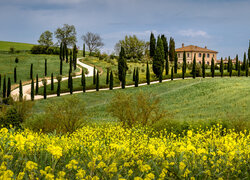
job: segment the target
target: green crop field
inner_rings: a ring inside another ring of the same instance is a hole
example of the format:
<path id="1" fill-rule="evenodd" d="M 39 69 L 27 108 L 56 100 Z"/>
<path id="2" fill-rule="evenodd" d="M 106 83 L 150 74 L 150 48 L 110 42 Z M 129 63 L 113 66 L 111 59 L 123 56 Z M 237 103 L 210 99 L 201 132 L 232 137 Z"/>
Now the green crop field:
<path id="1" fill-rule="evenodd" d="M 194 79 L 179 80 L 135 88 L 128 88 L 124 90 L 102 91 L 99 92 L 72 94 L 82 100 L 80 104 L 85 103 L 87 108 L 88 116 L 88 120 L 95 122 L 99 122 L 116 121 L 106 110 L 106 108 L 114 94 L 119 91 L 122 91 L 130 93 L 136 93 L 140 91 L 148 92 L 152 92 L 155 96 L 160 97 L 164 109 L 167 110 L 173 120 L 185 121 L 208 120 L 224 120 L 228 121 L 238 119 L 249 120 L 250 113 L 249 109 L 250 105 L 250 78 L 242 77 L 233 77 L 231 78 L 227 77 L 221 78 L 208 78 L 204 79 L 200 78 Z M 48 104 L 59 101 L 63 98 L 63 96 L 45 100 L 36 101 L 34 108 L 34 112 L 42 112 L 44 107 Z"/>
<path id="2" fill-rule="evenodd" d="M 15 48 L 13 49 L 21 51 L 25 50 L 29 50 L 34 46 L 33 44 L 23 43 L 14 42 L 0 41 L 0 51 L 9 51 L 10 49 L 11 48 Z"/>

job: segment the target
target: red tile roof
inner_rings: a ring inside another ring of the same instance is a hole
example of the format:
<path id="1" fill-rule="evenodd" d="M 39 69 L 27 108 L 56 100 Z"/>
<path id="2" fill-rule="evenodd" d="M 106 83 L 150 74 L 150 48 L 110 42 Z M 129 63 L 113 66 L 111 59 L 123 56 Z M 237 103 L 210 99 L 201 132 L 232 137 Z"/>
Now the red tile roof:
<path id="1" fill-rule="evenodd" d="M 183 51 L 188 52 L 208 52 L 213 53 L 217 53 L 219 52 L 215 51 L 205 48 L 202 48 L 197 46 L 191 45 L 187 46 L 184 46 L 180 48 L 178 48 L 177 47 L 176 52 L 185 52 Z"/>

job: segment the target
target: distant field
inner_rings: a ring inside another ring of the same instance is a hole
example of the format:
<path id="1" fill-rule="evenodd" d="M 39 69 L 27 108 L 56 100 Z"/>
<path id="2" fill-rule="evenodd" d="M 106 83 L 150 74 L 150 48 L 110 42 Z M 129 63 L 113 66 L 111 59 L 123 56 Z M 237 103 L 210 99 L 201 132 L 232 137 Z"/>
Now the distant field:
<path id="1" fill-rule="evenodd" d="M 23 43 L 14 42 L 0 41 L 0 51 L 9 51 L 12 46 L 15 50 L 29 50 L 34 46 L 33 44 Z"/>
<path id="2" fill-rule="evenodd" d="M 115 119 L 106 112 L 106 108 L 115 92 L 119 91 L 123 91 L 131 93 L 135 93 L 140 91 L 151 92 L 161 98 L 163 107 L 172 115 L 171 119 L 182 121 L 186 120 L 190 120 L 194 121 L 199 120 L 237 120 L 235 119 L 249 120 L 250 114 L 249 108 L 250 106 L 250 78 L 242 77 L 233 77 L 231 78 L 227 77 L 221 78 L 209 78 L 203 79 L 203 78 L 180 80 L 136 88 L 128 88 L 124 90 L 102 91 L 99 92 L 75 94 L 81 101 L 81 102 L 86 104 L 89 116 L 89 120 L 95 122 L 100 122 L 115 121 Z M 34 109 L 35 112 L 41 112 L 46 104 L 58 101 L 66 97 L 58 97 L 50 99 L 36 101 Z"/>

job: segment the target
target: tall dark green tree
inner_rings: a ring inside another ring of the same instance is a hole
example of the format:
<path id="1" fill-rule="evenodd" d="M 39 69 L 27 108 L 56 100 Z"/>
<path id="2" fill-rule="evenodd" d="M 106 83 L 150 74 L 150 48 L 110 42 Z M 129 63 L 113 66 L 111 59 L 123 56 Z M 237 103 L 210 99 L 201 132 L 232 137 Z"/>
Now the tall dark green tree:
<path id="1" fill-rule="evenodd" d="M 54 82 L 53 73 L 51 73 L 51 91 L 55 90 L 54 89 Z"/>
<path id="2" fill-rule="evenodd" d="M 239 78 L 241 75 L 241 71 L 240 62 L 238 60 L 238 74 Z"/>
<path id="3" fill-rule="evenodd" d="M 62 79 L 61 75 L 57 76 L 56 78 L 58 82 L 57 85 L 57 96 L 60 96 L 60 93 L 61 89 L 60 91 L 61 87 L 61 81 Z"/>
<path id="4" fill-rule="evenodd" d="M 137 66 L 136 70 L 135 81 L 135 87 L 138 87 L 139 81 L 139 68 Z"/>
<path id="5" fill-rule="evenodd" d="M 239 65 L 238 61 L 239 63 L 238 58 L 238 53 L 236 56 L 236 64 L 235 68 L 236 66 L 236 71 L 238 71 L 238 63 Z"/>
<path id="6" fill-rule="evenodd" d="M 31 64 L 30 69 L 30 79 L 34 78 L 33 77 L 33 64 Z"/>
<path id="7" fill-rule="evenodd" d="M 82 72 L 81 83 L 83 92 L 87 91 L 86 90 L 86 80 L 84 70 L 82 70 Z"/>
<path id="8" fill-rule="evenodd" d="M 6 84 L 6 76 L 4 74 L 3 83 L 3 98 L 6 98 L 6 93 L 7 89 Z"/>
<path id="9" fill-rule="evenodd" d="M 38 77 L 38 73 L 36 76 L 36 88 L 35 93 L 37 96 L 39 89 L 39 84 Z"/>
<path id="10" fill-rule="evenodd" d="M 62 75 L 63 62 L 63 60 L 60 60 L 60 75 Z"/>
<path id="11" fill-rule="evenodd" d="M 146 77 L 147 83 L 147 85 L 150 85 L 150 74 L 149 65 L 147 61 Z"/>
<path id="12" fill-rule="evenodd" d="M 205 73 L 206 75 L 205 70 L 206 72 L 205 65 L 205 53 L 203 53 L 202 64 L 202 75 L 204 79 L 205 77 Z"/>
<path id="13" fill-rule="evenodd" d="M 211 72 L 213 78 L 215 74 L 215 67 L 214 58 L 212 58 L 211 67 Z"/>
<path id="14" fill-rule="evenodd" d="M 112 69 L 110 75 L 109 89 L 112 90 L 113 88 L 113 76 Z"/>
<path id="15" fill-rule="evenodd" d="M 93 76 L 93 83 L 95 86 L 96 82 L 96 69 L 94 65 Z"/>
<path id="16" fill-rule="evenodd" d="M 186 72 L 187 63 L 186 60 L 186 52 L 184 50 L 183 57 L 183 67 L 184 75 Z"/>
<path id="17" fill-rule="evenodd" d="M 74 45 L 73 50 L 73 58 L 74 70 L 76 70 L 77 60 L 77 49 L 76 45 Z"/>
<path id="18" fill-rule="evenodd" d="M 73 94 L 73 78 L 71 73 L 70 76 L 70 94 Z"/>
<path id="19" fill-rule="evenodd" d="M 192 69 L 192 73 L 194 80 L 196 77 L 196 55 L 195 53 L 194 57 Z"/>
<path id="20" fill-rule="evenodd" d="M 150 57 L 152 57 L 153 58 L 155 54 L 156 46 L 156 40 L 153 33 L 151 31 L 150 40 Z"/>
<path id="21" fill-rule="evenodd" d="M 16 66 L 14 69 L 14 81 L 16 84 L 17 80 L 17 77 Z"/>
<path id="22" fill-rule="evenodd" d="M 34 79 L 32 77 L 31 86 L 31 100 L 34 101 Z"/>
<path id="23" fill-rule="evenodd" d="M 68 63 L 69 59 L 69 51 L 67 47 L 67 44 L 66 46 L 65 53 L 66 59 L 66 63 Z"/>
<path id="24" fill-rule="evenodd" d="M 96 91 L 99 91 L 99 72 L 97 71 L 96 84 Z"/>
<path id="25" fill-rule="evenodd" d="M 177 54 L 175 54 L 174 63 L 174 72 L 176 75 L 178 68 L 178 59 Z"/>
<path id="26" fill-rule="evenodd" d="M 223 58 L 221 58 L 220 67 L 221 78 L 222 76 L 223 78 L 224 72 L 224 65 Z"/>
<path id="27" fill-rule="evenodd" d="M 133 76 L 133 81 L 135 81 L 136 69 L 134 67 Z"/>
<path id="28" fill-rule="evenodd" d="M 9 77 L 8 78 L 7 91 L 7 97 L 9 97 L 11 93 L 11 81 Z"/>
<path id="29" fill-rule="evenodd" d="M 70 90 L 71 81 L 70 83 L 71 79 L 71 73 L 69 69 L 68 76 L 68 87 Z"/>
<path id="30" fill-rule="evenodd" d="M 246 77 L 248 77 L 249 73 L 249 63 L 247 63 L 246 66 Z"/>
<path id="31" fill-rule="evenodd" d="M 185 79 L 185 66 L 183 62 L 182 69 L 182 79 Z"/>
<path id="32" fill-rule="evenodd" d="M 249 39 L 249 43 L 248 54 L 248 68 L 250 65 L 250 41 Z"/>
<path id="33" fill-rule="evenodd" d="M 72 63 L 73 59 L 72 61 L 72 55 L 70 55 L 70 60 L 69 67 L 71 73 L 72 71 Z"/>
<path id="34" fill-rule="evenodd" d="M 170 62 L 173 62 L 175 59 L 176 52 L 175 51 L 175 42 L 173 38 L 171 36 L 169 46 L 169 58 Z"/>
<path id="35" fill-rule="evenodd" d="M 227 67 L 227 71 L 230 72 L 230 55 L 228 60 Z"/>
<path id="36" fill-rule="evenodd" d="M 247 65 L 246 58 L 246 53 L 244 51 L 244 56 L 243 60 L 242 69 L 244 72 L 246 69 L 246 63 Z"/>
<path id="37" fill-rule="evenodd" d="M 171 71 L 171 80 L 173 80 L 174 76 L 174 70 L 172 66 Z"/>
<path id="38" fill-rule="evenodd" d="M 167 54 L 165 61 L 165 74 L 168 75 L 169 73 L 169 63 L 168 56 Z"/>
<path id="39" fill-rule="evenodd" d="M 64 62 L 65 58 L 65 43 L 63 43 L 62 46 L 62 59 Z"/>
<path id="40" fill-rule="evenodd" d="M 19 101 L 21 102 L 23 99 L 23 94 L 22 85 L 22 81 L 20 79 L 19 86 Z"/>
<path id="41" fill-rule="evenodd" d="M 167 37 L 166 39 L 165 35 L 161 35 L 162 43 L 163 41 L 164 53 L 164 57 L 165 61 L 168 55 L 168 46 Z"/>
<path id="42" fill-rule="evenodd" d="M 86 54 L 85 53 L 85 44 L 83 44 L 83 56 L 84 58 Z"/>
<path id="43" fill-rule="evenodd" d="M 160 73 L 159 78 L 159 83 L 162 83 L 163 75 L 163 73 Z"/>
<path id="44" fill-rule="evenodd" d="M 229 73 L 230 78 L 232 75 L 232 61 L 230 57 L 230 55 L 228 59 Z"/>
<path id="45" fill-rule="evenodd" d="M 45 76 L 47 76 L 47 59 L 45 59 Z"/>
<path id="46" fill-rule="evenodd" d="M 155 54 L 153 60 L 153 71 L 155 75 L 159 78 L 160 74 L 162 74 L 162 72 L 164 68 L 164 49 L 162 41 L 160 37 L 158 36 L 156 49 Z"/>
<path id="47" fill-rule="evenodd" d="M 121 47 L 121 50 L 119 55 L 118 64 L 118 74 L 120 82 L 125 81 L 126 81 L 126 72 L 128 69 L 127 63 L 125 57 L 125 52 L 123 47 Z"/>
<path id="48" fill-rule="evenodd" d="M 107 86 L 109 83 L 109 68 L 107 68 L 106 83 Z"/>
<path id="49" fill-rule="evenodd" d="M 59 58 L 61 60 L 63 60 L 63 45 L 61 41 L 60 45 L 60 49 Z"/>
<path id="50" fill-rule="evenodd" d="M 42 81 L 44 89 L 43 94 L 45 100 L 47 97 L 47 81 L 48 80 L 44 79 Z"/>

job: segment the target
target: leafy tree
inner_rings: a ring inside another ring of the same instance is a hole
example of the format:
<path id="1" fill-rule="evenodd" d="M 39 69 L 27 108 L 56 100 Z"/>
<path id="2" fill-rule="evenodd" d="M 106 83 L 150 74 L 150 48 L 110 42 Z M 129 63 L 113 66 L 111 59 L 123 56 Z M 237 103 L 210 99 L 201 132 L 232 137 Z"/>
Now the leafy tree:
<path id="1" fill-rule="evenodd" d="M 93 83 L 95 86 L 96 82 L 96 69 L 94 65 L 93 76 Z"/>
<path id="2" fill-rule="evenodd" d="M 44 78 L 42 81 L 44 89 L 43 95 L 45 100 L 47 97 L 47 90 L 46 92 L 47 88 L 47 79 Z"/>
<path id="3" fill-rule="evenodd" d="M 18 63 L 19 61 L 18 57 L 15 58 L 15 63 Z"/>
<path id="4" fill-rule="evenodd" d="M 125 52 L 123 47 L 121 47 L 121 50 L 119 55 L 118 64 L 118 70 L 119 80 L 122 81 L 120 82 L 125 81 L 126 76 L 126 72 L 128 69 L 127 63 L 125 57 Z"/>
<path id="5" fill-rule="evenodd" d="M 238 62 L 238 74 L 239 78 L 241 75 L 241 71 L 240 62 Z"/>
<path id="6" fill-rule="evenodd" d="M 63 52 L 64 54 L 63 49 L 63 43 L 61 41 L 60 46 L 60 51 L 59 56 L 60 60 L 63 60 Z"/>
<path id="7" fill-rule="evenodd" d="M 148 63 L 147 61 L 147 65 L 146 74 L 147 84 L 150 85 L 150 72 Z"/>
<path id="8" fill-rule="evenodd" d="M 107 68 L 106 83 L 107 86 L 109 83 L 109 68 Z"/>
<path id="9" fill-rule="evenodd" d="M 205 53 L 203 53 L 202 64 L 202 73 L 204 79 L 205 77 L 205 70 L 206 72 L 205 67 Z"/>
<path id="10" fill-rule="evenodd" d="M 141 59 L 142 56 L 146 49 L 146 44 L 143 40 L 139 40 L 136 35 L 130 36 L 128 36 L 126 35 L 124 40 L 120 40 L 115 46 L 115 50 L 117 53 L 120 52 L 121 47 L 125 48 L 124 49 L 124 57 L 129 59 L 132 58 L 136 58 Z"/>
<path id="11" fill-rule="evenodd" d="M 159 77 L 163 70 L 164 66 L 164 49 L 162 41 L 160 37 L 158 36 L 156 49 L 155 54 L 153 60 L 153 71 L 156 76 Z"/>
<path id="12" fill-rule="evenodd" d="M 60 75 L 59 74 L 56 78 L 58 82 L 57 91 L 57 96 L 60 96 L 60 86 L 61 88 L 60 82 L 61 84 L 62 76 Z"/>
<path id="13" fill-rule="evenodd" d="M 85 44 L 83 44 L 83 56 L 84 58 L 86 54 L 84 53 L 86 53 L 85 50 Z"/>
<path id="14" fill-rule="evenodd" d="M 184 68 L 183 66 L 184 73 L 185 75 L 186 71 L 187 64 L 186 59 L 186 52 L 184 50 L 183 57 L 183 64 Z"/>
<path id="15" fill-rule="evenodd" d="M 87 46 L 89 50 L 89 54 L 91 57 L 92 53 L 92 52 L 96 51 L 103 46 L 104 46 L 104 43 L 103 43 L 101 38 L 100 35 L 92 33 L 93 32 L 87 32 L 86 34 L 82 36 L 83 41 L 84 41 Z"/>
<path id="16" fill-rule="evenodd" d="M 171 71 L 171 80 L 173 80 L 174 74 L 174 70 L 172 66 Z"/>
<path id="17" fill-rule="evenodd" d="M 72 46 L 77 42 L 76 35 L 76 31 L 74 25 L 72 25 L 64 24 L 62 28 L 57 28 L 56 32 L 55 30 L 55 35 L 58 40 L 59 43 L 66 43 L 66 45 L 71 46 Z"/>
<path id="18" fill-rule="evenodd" d="M 4 74 L 3 85 L 3 98 L 6 98 L 6 76 Z"/>
<path id="19" fill-rule="evenodd" d="M 238 58 L 238 53 L 236 56 L 236 70 L 238 70 L 238 63 L 239 65 L 238 61 L 239 63 Z"/>
<path id="20" fill-rule="evenodd" d="M 47 76 L 47 59 L 45 59 L 45 76 Z"/>
<path id="21" fill-rule="evenodd" d="M 54 89 L 54 82 L 53 73 L 51 73 L 51 91 L 55 90 Z"/>
<path id="22" fill-rule="evenodd" d="M 11 93 L 11 81 L 9 77 L 8 78 L 7 91 L 7 97 L 9 97 Z"/>
<path id="23" fill-rule="evenodd" d="M 31 64 L 30 69 L 30 79 L 34 78 L 33 77 L 33 64 Z"/>
<path id="24" fill-rule="evenodd" d="M 169 45 L 170 43 L 169 51 L 169 59 L 172 63 L 175 59 L 175 54 L 176 56 L 175 49 L 175 42 L 173 38 L 171 36 L 170 41 Z"/>
<path id="25" fill-rule="evenodd" d="M 14 69 L 14 81 L 16 84 L 17 78 L 16 66 Z"/>
<path id="26" fill-rule="evenodd" d="M 39 88 L 38 75 L 37 73 L 36 78 L 36 96 L 38 94 Z"/>
<path id="27" fill-rule="evenodd" d="M 96 84 L 96 91 L 99 91 L 99 72 L 97 71 Z"/>
<path id="28" fill-rule="evenodd" d="M 31 86 L 31 100 L 34 101 L 34 79 L 32 77 Z"/>
<path id="29" fill-rule="evenodd" d="M 112 90 L 113 88 L 113 76 L 112 69 L 110 75 L 109 89 Z"/>
<path id="30" fill-rule="evenodd" d="M 174 72 L 176 75 L 178 68 L 178 59 L 177 54 L 175 54 L 174 63 Z"/>
<path id="31" fill-rule="evenodd" d="M 192 73 L 194 80 L 196 77 L 196 55 L 195 53 L 194 57 L 192 69 Z"/>
<path id="32" fill-rule="evenodd" d="M 214 59 L 212 57 L 211 68 L 212 77 L 214 77 L 215 73 L 215 66 Z"/>
<path id="33" fill-rule="evenodd" d="M 150 40 L 150 57 L 152 57 L 153 58 L 155 54 L 156 48 L 156 40 L 153 33 L 151 31 Z"/>
<path id="34" fill-rule="evenodd" d="M 40 37 L 38 41 L 39 44 L 45 46 L 49 47 L 53 45 L 53 33 L 49 31 L 47 31 L 43 32 L 40 36 Z"/>
<path id="35" fill-rule="evenodd" d="M 138 87 L 139 81 L 139 70 L 137 66 L 136 70 L 135 81 L 135 87 Z"/>
<path id="36" fill-rule="evenodd" d="M 23 94 L 22 85 L 22 81 L 20 79 L 19 86 L 19 101 L 21 102 L 23 99 Z"/>
<path id="37" fill-rule="evenodd" d="M 224 65 L 223 58 L 221 58 L 220 68 L 221 76 L 222 78 L 224 74 Z"/>
<path id="38" fill-rule="evenodd" d="M 84 70 L 82 70 L 81 84 L 83 89 L 83 93 L 84 92 L 86 91 L 86 82 Z"/>

